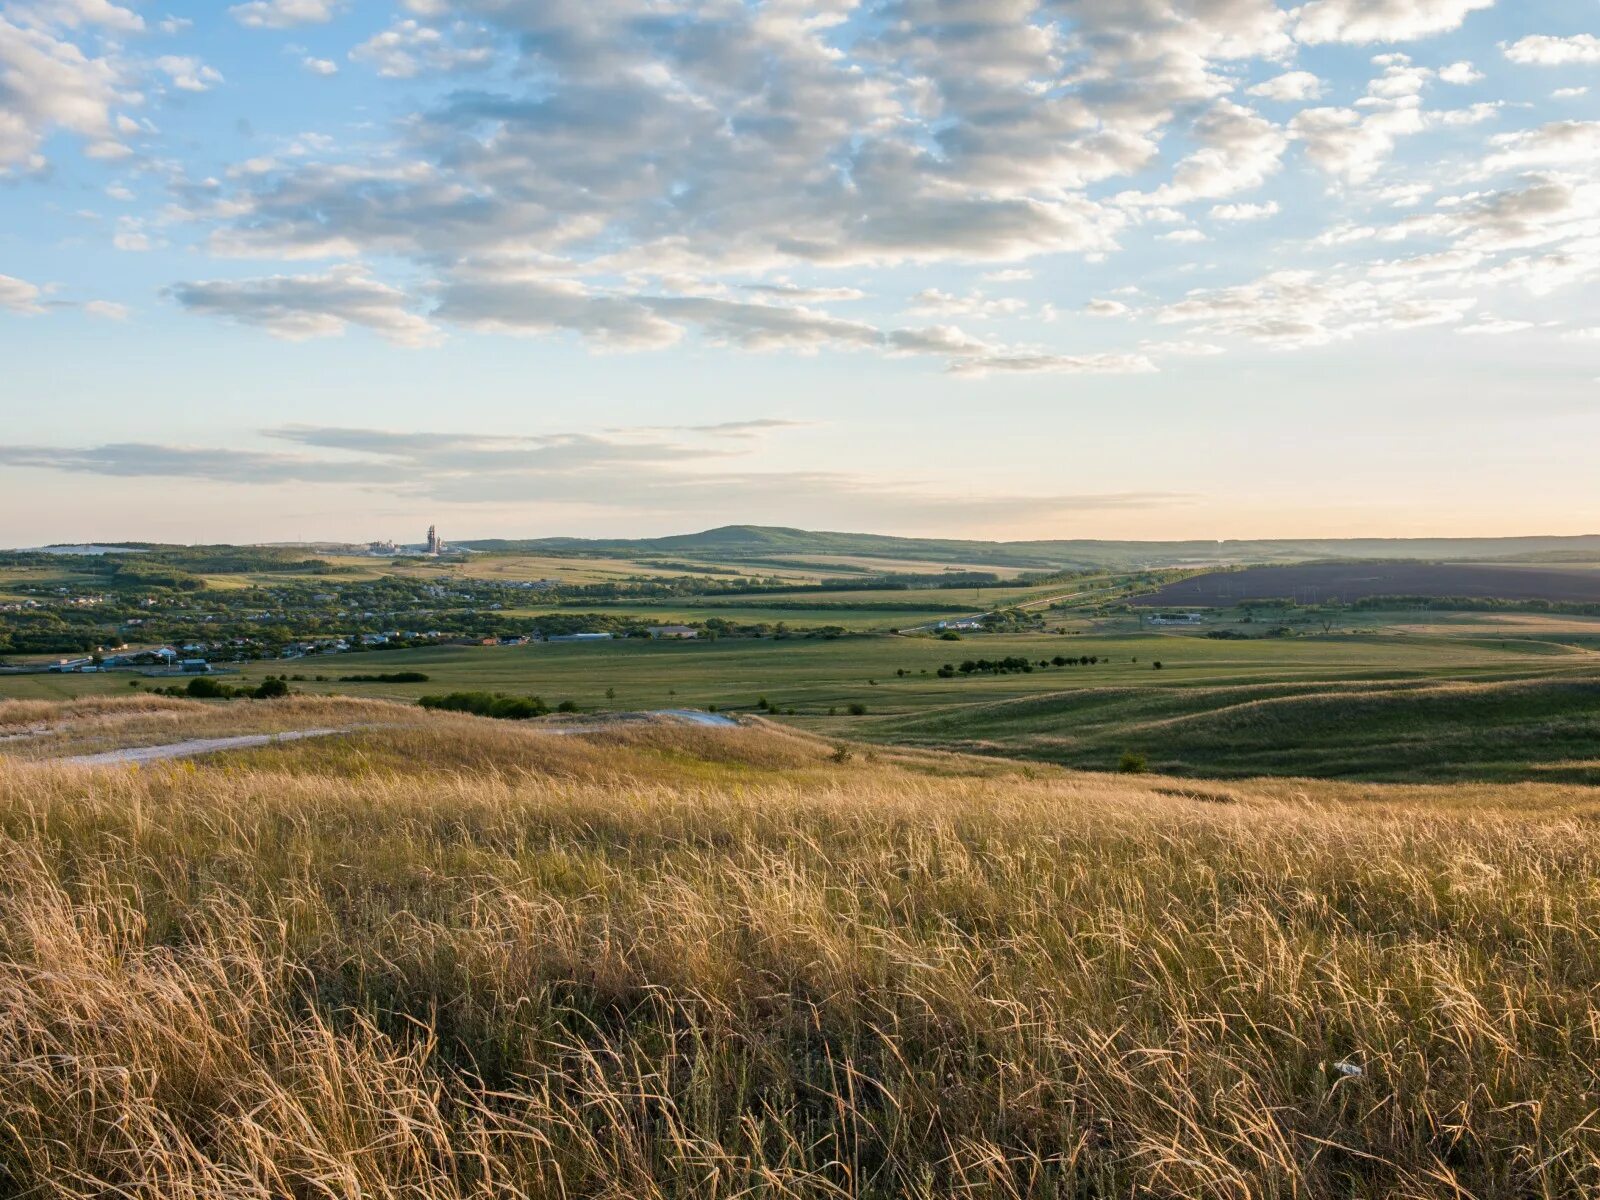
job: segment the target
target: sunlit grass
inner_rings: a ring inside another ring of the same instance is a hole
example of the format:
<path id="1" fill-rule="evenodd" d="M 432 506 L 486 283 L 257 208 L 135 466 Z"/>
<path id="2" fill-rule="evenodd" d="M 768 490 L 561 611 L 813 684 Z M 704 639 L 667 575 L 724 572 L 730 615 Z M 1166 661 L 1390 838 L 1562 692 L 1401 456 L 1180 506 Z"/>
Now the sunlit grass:
<path id="1" fill-rule="evenodd" d="M 593 737 L 545 737 L 518 725 L 439 715 L 421 724 L 135 771 L 0 764 L 0 1179 L 9 1193 L 76 1196 L 1112 1197 L 1583 1197 L 1600 1190 L 1600 832 L 1596 792 L 1574 787 L 1351 788 L 1294 781 L 1205 785 L 853 749 L 763 725 L 734 732 L 649 725 Z"/>

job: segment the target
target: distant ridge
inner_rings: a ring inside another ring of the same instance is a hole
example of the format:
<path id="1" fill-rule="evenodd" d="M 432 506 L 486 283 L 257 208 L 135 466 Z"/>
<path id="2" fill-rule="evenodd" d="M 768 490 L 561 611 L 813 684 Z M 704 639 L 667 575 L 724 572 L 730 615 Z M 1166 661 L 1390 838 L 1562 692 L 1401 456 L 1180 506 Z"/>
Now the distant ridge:
<path id="1" fill-rule="evenodd" d="M 1600 561 L 1600 534 L 1487 538 L 1401 538 L 1142 541 L 1071 540 L 997 541 L 916 538 L 753 525 L 729 525 L 696 533 L 637 539 L 599 539 L 569 538 L 464 540 L 456 544 L 478 551 L 633 557 L 662 554 L 701 559 L 773 560 L 797 556 L 851 556 L 957 563 L 984 563 L 1031 570 L 1110 566 L 1223 565 L 1244 562 L 1299 562 L 1322 559 L 1342 559 L 1528 562 Z"/>

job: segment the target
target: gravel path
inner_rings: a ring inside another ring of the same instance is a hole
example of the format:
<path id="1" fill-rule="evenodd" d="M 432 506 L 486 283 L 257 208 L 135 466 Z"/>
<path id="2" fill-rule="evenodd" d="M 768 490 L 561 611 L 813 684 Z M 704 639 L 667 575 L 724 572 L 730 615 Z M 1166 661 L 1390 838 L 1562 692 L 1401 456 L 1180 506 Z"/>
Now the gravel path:
<path id="1" fill-rule="evenodd" d="M 162 745 L 129 748 L 43 760 L 79 766 L 125 765 L 180 758 L 190 758 L 221 751 L 248 748 L 354 732 L 375 726 L 348 726 L 188 740 Z M 701 726 L 721 728 L 737 727 L 738 722 L 730 717 L 691 709 L 671 709 L 639 714 L 620 714 L 598 721 L 566 726 L 533 727 L 536 732 L 551 734 L 580 734 L 600 731 L 612 726 L 652 717 L 666 717 Z"/>
<path id="2" fill-rule="evenodd" d="M 203 739 L 194 739 L 162 745 L 128 748 L 91 754 L 71 756 L 46 761 L 85 766 L 134 764 L 168 759 L 193 757 L 220 751 L 246 748 L 352 732 L 353 728 L 326 728 Z"/>

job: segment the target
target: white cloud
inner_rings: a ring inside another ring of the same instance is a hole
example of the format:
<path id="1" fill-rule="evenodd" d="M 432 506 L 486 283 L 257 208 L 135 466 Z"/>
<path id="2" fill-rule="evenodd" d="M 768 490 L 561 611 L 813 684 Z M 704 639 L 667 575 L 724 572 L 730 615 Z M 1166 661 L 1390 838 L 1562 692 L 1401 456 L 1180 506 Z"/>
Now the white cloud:
<path id="1" fill-rule="evenodd" d="M 38 303 L 42 291 L 38 286 L 11 276 L 0 274 L 0 310 L 15 314 L 36 315 L 44 310 Z"/>
<path id="2" fill-rule="evenodd" d="M 1600 37 L 1585 33 L 1567 37 L 1540 35 L 1527 36 L 1504 48 L 1505 55 L 1510 61 L 1523 65 L 1555 66 L 1600 64 Z"/>
<path id="3" fill-rule="evenodd" d="M 914 296 L 907 311 L 920 315 L 932 315 L 967 316 L 981 319 L 998 316 L 1014 315 L 1027 309 L 1027 302 L 1016 298 L 990 298 L 979 290 L 966 295 L 955 295 L 935 289 L 925 289 Z"/>
<path id="4" fill-rule="evenodd" d="M 224 81 L 221 73 L 192 56 L 166 55 L 155 59 L 155 65 L 168 76 L 174 86 L 182 91 L 203 92 Z"/>
<path id="5" fill-rule="evenodd" d="M 228 11 L 240 24 L 253 28 L 282 29 L 303 25 L 328 23 L 337 15 L 342 5 L 341 0 L 250 0 L 250 2 L 233 6 Z"/>
<path id="6" fill-rule="evenodd" d="M 1301 69 L 1284 73 L 1264 81 L 1248 89 L 1250 95 L 1277 102 L 1294 102 L 1320 99 L 1324 91 L 1324 84 L 1315 74 Z"/>
<path id="7" fill-rule="evenodd" d="M 123 321 L 128 317 L 129 313 L 127 306 L 117 302 L 97 300 L 87 302 L 84 306 L 84 310 L 87 314 L 98 318 L 115 321 Z"/>
<path id="8" fill-rule="evenodd" d="M 1489 140 L 1494 152 L 1485 160 L 1483 167 L 1486 172 L 1496 172 L 1533 166 L 1585 165 L 1600 161 L 1600 121 L 1567 120 L 1548 123 L 1540 127 L 1496 136 Z"/>
<path id="9" fill-rule="evenodd" d="M 143 18 L 134 11 L 108 0 L 25 0 L 25 2 L 7 6 L 28 23 L 39 25 L 51 23 L 70 29 L 89 26 L 97 26 L 123 33 L 136 33 L 145 29 Z"/>
<path id="10" fill-rule="evenodd" d="M 1235 203 L 1216 205 L 1210 211 L 1210 215 L 1213 219 L 1231 222 L 1255 221 L 1276 215 L 1282 210 L 1276 200 L 1263 203 Z"/>
<path id="11" fill-rule="evenodd" d="M 1588 86 L 1577 86 L 1557 89 L 1552 92 L 1552 98 L 1561 100 L 1578 98 L 1588 94 L 1589 90 Z"/>
<path id="12" fill-rule="evenodd" d="M 331 60 L 318 58 L 310 56 L 304 56 L 301 61 L 303 69 L 312 74 L 326 77 L 337 74 L 339 69 L 337 64 Z"/>
<path id="13" fill-rule="evenodd" d="M 343 335 L 349 325 L 364 326 L 397 345 L 417 346 L 435 343 L 440 335 L 434 326 L 413 311 L 414 306 L 404 292 L 374 280 L 361 268 L 345 266 L 320 275 L 280 276 L 238 281 L 226 280 L 177 283 L 166 293 L 187 311 L 218 317 L 265 330 L 274 336 L 292 341 Z"/>
<path id="14" fill-rule="evenodd" d="M 1120 301 L 1104 298 L 1096 298 L 1090 300 L 1084 307 L 1084 311 L 1087 315 L 1099 317 L 1113 317 L 1126 315 L 1132 311 L 1128 305 Z"/>
<path id="15" fill-rule="evenodd" d="M 1458 61 L 1439 70 L 1438 78 L 1445 83 L 1458 86 L 1463 86 L 1482 81 L 1486 77 L 1470 61 Z"/>
<path id="16" fill-rule="evenodd" d="M 87 139 L 90 154 L 101 159 L 126 155 L 113 114 L 119 107 L 137 104 L 141 99 L 125 69 L 109 55 L 96 58 L 47 28 L 13 24 L 0 9 L 0 174 L 9 165 L 37 169 L 45 164 L 38 151 L 45 138 L 59 128 Z"/>
<path id="17" fill-rule="evenodd" d="M 1012 352 L 964 359 L 953 362 L 949 369 L 952 374 L 970 377 L 979 377 L 996 374 L 1083 374 L 1106 375 L 1153 373 L 1158 369 L 1146 354 L 1114 354 L 1068 355 L 1049 353 Z"/>
<path id="18" fill-rule="evenodd" d="M 1471 13 L 1492 7 L 1495 0 L 1312 0 L 1299 9 L 1294 34 L 1299 41 L 1311 44 L 1334 42 L 1361 43 L 1409 41 L 1458 29 Z"/>
<path id="19" fill-rule="evenodd" d="M 1496 318 L 1485 315 L 1470 325 L 1457 326 L 1456 334 L 1472 336 L 1480 335 L 1487 336 L 1501 336 L 1520 332 L 1535 327 L 1533 322 Z"/>
<path id="20" fill-rule="evenodd" d="M 355 47 L 350 54 L 352 60 L 370 65 L 382 76 L 392 78 L 412 78 L 421 74 L 457 71 L 486 67 L 492 60 L 493 48 L 480 38 L 473 38 L 464 32 L 454 39 L 439 30 L 412 20 L 404 20 Z"/>
<path id="21" fill-rule="evenodd" d="M 1201 147 L 1175 165 L 1171 182 L 1148 194 L 1123 193 L 1118 202 L 1145 205 L 1180 205 L 1199 199 L 1219 198 L 1258 187 L 1279 168 L 1282 154 L 1290 139 L 1282 129 L 1250 109 L 1224 99 L 1218 101 L 1196 121 L 1194 133 Z"/>

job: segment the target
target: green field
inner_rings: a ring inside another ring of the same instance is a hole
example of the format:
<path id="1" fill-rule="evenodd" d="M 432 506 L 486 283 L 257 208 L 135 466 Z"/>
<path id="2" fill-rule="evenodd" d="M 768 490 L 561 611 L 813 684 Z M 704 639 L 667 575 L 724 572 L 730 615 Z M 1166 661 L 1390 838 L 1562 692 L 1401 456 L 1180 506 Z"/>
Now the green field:
<path id="1" fill-rule="evenodd" d="M 470 689 L 539 696 L 552 705 L 569 699 L 585 710 L 642 710 L 686 706 L 750 712 L 763 700 L 785 721 L 831 736 L 1031 758 L 1091 769 L 1115 769 L 1125 752 L 1143 757 L 1151 770 L 1198 776 L 1300 775 L 1403 780 L 1486 778 L 1600 782 L 1600 619 L 1520 613 L 1347 613 L 1330 633 L 1302 613 L 1288 636 L 1270 637 L 1219 612 L 1200 630 L 1154 631 L 1129 614 L 1051 613 L 1048 632 L 969 635 L 959 640 L 865 632 L 942 616 L 932 609 L 904 612 L 845 607 L 863 593 L 827 592 L 840 606 L 789 609 L 696 601 L 604 607 L 670 621 L 720 615 L 733 620 L 839 625 L 854 631 L 846 637 L 729 638 L 683 642 L 628 639 L 582 644 L 536 643 L 514 647 L 446 646 L 245 664 L 229 682 L 254 684 L 267 675 L 288 674 L 296 691 L 413 701 L 426 694 Z M 0 675 L 0 697 L 43 699 L 131 692 L 130 675 Z M 1013 657 L 1027 659 L 1033 671 L 938 677 L 942 665 Z M 408 684 L 340 682 L 343 675 L 423 671 L 429 682 Z M 1097 657 L 1095 665 L 1039 666 L 1057 657 Z M 1222 639 L 1204 633 L 1243 629 L 1258 636 Z M 929 592 L 876 592 L 906 601 Z"/>

